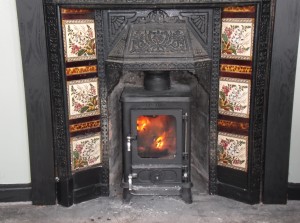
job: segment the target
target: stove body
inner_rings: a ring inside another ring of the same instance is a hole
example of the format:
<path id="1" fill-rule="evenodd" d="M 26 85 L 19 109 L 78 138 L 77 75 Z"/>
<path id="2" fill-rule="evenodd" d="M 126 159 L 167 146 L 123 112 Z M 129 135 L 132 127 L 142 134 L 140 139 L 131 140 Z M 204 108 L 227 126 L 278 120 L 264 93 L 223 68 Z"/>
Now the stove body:
<path id="1" fill-rule="evenodd" d="M 192 203 L 191 190 L 192 185 L 190 174 L 190 107 L 191 99 L 189 86 L 173 84 L 170 88 L 163 90 L 146 90 L 143 88 L 125 88 L 121 97 L 123 112 L 123 195 L 125 201 L 129 201 L 132 195 L 181 195 L 184 201 L 188 203 Z"/>

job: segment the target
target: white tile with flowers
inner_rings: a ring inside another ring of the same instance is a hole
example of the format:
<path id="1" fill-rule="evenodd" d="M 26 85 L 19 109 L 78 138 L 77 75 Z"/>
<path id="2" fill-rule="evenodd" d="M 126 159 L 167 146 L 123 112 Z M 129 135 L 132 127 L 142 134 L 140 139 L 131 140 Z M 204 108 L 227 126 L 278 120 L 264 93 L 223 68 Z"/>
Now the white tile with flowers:
<path id="1" fill-rule="evenodd" d="M 249 118 L 250 108 L 250 98 L 251 86 L 251 82 L 250 80 L 234 78 L 224 77 L 220 77 L 219 86 L 219 113 L 225 115 L 233 116 L 238 117 Z"/>
<path id="2" fill-rule="evenodd" d="M 72 165 L 72 170 L 77 170 L 88 167 L 100 164 L 101 162 L 101 137 L 100 133 L 96 133 L 87 135 L 83 136 L 77 137 L 72 137 L 71 140 L 70 145 L 71 149 Z"/>
<path id="3" fill-rule="evenodd" d="M 218 134 L 217 153 L 218 161 L 218 165 L 227 167 L 244 171 L 247 171 L 248 146 L 248 137 L 246 136 L 231 134 L 223 132 L 219 132 Z"/>
<path id="4" fill-rule="evenodd" d="M 85 20 L 63 20 L 62 22 L 64 41 L 64 51 L 65 57 L 67 62 L 77 61 L 92 60 L 97 58 L 96 55 L 95 31 L 94 20 L 83 19 Z"/>
<path id="5" fill-rule="evenodd" d="M 98 78 L 90 78 L 88 79 L 84 79 L 72 81 L 67 81 L 68 101 L 69 119 L 73 119 L 91 116 L 98 115 L 100 114 L 99 98 L 98 89 Z"/>
<path id="6" fill-rule="evenodd" d="M 254 29 L 254 18 L 224 18 L 222 19 L 221 42 L 221 57 L 229 59 L 248 60 L 252 60 L 253 45 Z"/>

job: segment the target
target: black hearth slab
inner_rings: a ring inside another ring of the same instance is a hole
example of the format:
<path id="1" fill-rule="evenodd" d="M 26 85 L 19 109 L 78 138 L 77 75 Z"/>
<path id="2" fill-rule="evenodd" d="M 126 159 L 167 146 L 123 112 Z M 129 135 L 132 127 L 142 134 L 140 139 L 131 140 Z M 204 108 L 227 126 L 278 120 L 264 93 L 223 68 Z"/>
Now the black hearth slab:
<path id="1" fill-rule="evenodd" d="M 178 101 L 179 102 L 191 102 L 191 90 L 189 86 L 181 84 L 172 84 L 171 89 L 162 91 L 148 91 L 141 87 L 126 87 L 123 92 L 121 97 L 121 101 L 124 102 L 166 102 L 170 101 L 170 97 L 172 98 L 172 102 Z"/>

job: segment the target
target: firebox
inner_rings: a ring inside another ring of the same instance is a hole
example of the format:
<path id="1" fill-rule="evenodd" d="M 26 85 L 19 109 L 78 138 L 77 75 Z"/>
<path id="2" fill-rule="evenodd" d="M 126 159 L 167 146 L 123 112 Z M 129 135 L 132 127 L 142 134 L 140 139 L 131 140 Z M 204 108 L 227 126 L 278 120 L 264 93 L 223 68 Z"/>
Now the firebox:
<path id="1" fill-rule="evenodd" d="M 190 163 L 190 111 L 191 95 L 189 87 L 182 84 L 175 83 L 170 86 L 169 72 L 165 71 L 161 72 L 145 72 L 144 84 L 144 88 L 132 87 L 125 88 L 122 94 L 121 99 L 123 107 L 123 199 L 128 202 L 132 195 L 181 195 L 184 201 L 188 203 L 192 202 L 191 192 Z"/>

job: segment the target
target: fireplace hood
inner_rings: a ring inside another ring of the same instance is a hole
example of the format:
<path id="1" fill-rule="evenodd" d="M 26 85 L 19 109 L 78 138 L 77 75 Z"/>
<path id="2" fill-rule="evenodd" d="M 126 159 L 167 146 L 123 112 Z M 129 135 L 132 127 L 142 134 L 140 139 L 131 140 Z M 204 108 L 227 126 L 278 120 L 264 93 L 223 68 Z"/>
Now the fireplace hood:
<path id="1" fill-rule="evenodd" d="M 138 18 L 130 25 L 126 26 L 119 36 L 119 38 L 110 52 L 106 61 L 107 66 L 112 69 L 133 71 L 162 70 L 186 70 L 195 73 L 200 69 L 204 67 L 204 64 L 210 63 L 209 55 L 196 37 L 192 28 L 185 20 L 178 17 L 172 17 L 162 10 L 156 10 L 149 13 L 147 17 Z"/>

